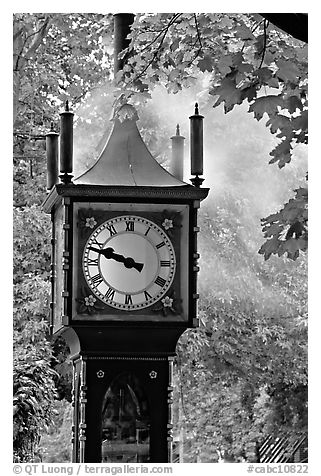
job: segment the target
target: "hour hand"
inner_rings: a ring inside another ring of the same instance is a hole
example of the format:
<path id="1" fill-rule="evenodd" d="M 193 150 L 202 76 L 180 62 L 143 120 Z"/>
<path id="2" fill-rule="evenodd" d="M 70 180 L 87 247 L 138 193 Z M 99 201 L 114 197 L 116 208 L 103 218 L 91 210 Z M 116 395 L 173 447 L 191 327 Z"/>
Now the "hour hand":
<path id="1" fill-rule="evenodd" d="M 139 263 L 135 262 L 133 258 L 129 257 L 126 257 L 123 262 L 125 267 L 128 268 L 134 268 L 138 271 L 141 272 L 143 268 L 144 264 L 143 263 Z"/>
<path id="2" fill-rule="evenodd" d="M 89 249 L 103 255 L 106 259 L 112 259 L 118 262 L 119 262 L 123 263 L 126 268 L 131 269 L 129 268 L 134 268 L 139 272 L 141 272 L 143 268 L 144 264 L 142 263 L 137 263 L 133 258 L 129 257 L 126 258 L 122 255 L 114 253 L 114 249 L 110 247 L 103 249 L 99 249 L 91 247 L 89 247 Z"/>

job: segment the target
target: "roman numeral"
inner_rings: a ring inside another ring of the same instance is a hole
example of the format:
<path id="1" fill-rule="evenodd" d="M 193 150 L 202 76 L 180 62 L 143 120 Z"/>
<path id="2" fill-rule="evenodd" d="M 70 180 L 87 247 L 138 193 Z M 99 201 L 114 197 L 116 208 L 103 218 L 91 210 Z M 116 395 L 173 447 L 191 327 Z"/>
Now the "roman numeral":
<path id="1" fill-rule="evenodd" d="M 158 249 L 164 246 L 166 244 L 164 242 L 160 242 L 160 243 L 156 245 L 157 250 Z"/>
<path id="2" fill-rule="evenodd" d="M 104 243 L 99 242 L 96 238 L 94 238 L 93 243 L 93 244 L 97 245 L 101 248 L 102 247 Z"/>
<path id="3" fill-rule="evenodd" d="M 151 228 L 150 227 L 146 230 L 145 235 L 146 237 L 149 232 Z"/>
<path id="4" fill-rule="evenodd" d="M 126 230 L 124 231 L 129 231 L 133 232 L 134 230 L 134 221 L 127 221 L 126 224 Z"/>
<path id="5" fill-rule="evenodd" d="M 93 284 L 95 284 L 97 287 L 103 280 L 102 276 L 99 273 L 94 276 L 90 278 Z"/>
<path id="6" fill-rule="evenodd" d="M 110 288 L 108 288 L 107 292 L 105 294 L 105 298 L 112 300 L 114 299 L 115 291 L 114 289 Z"/>
<path id="7" fill-rule="evenodd" d="M 98 266 L 98 258 L 92 259 L 88 258 L 87 263 L 88 266 Z"/>
<path id="8" fill-rule="evenodd" d="M 132 301 L 132 296 L 130 295 L 125 295 L 125 304 L 133 304 Z"/>
<path id="9" fill-rule="evenodd" d="M 160 266 L 163 267 L 169 267 L 170 265 L 170 261 L 165 260 L 161 260 L 160 262 Z"/>
<path id="10" fill-rule="evenodd" d="M 144 291 L 145 299 L 148 300 L 152 298 L 152 296 L 146 291 Z"/>
<path id="11" fill-rule="evenodd" d="M 163 287 L 165 285 L 166 281 L 166 280 L 162 278 L 159 276 L 158 276 L 155 281 L 155 284 L 160 285 L 158 286 Z"/>
<path id="12" fill-rule="evenodd" d="M 106 227 L 110 234 L 110 236 L 112 236 L 116 234 L 117 234 L 117 232 L 115 228 L 114 229 L 114 225 L 110 224 L 112 225 L 107 225 Z"/>

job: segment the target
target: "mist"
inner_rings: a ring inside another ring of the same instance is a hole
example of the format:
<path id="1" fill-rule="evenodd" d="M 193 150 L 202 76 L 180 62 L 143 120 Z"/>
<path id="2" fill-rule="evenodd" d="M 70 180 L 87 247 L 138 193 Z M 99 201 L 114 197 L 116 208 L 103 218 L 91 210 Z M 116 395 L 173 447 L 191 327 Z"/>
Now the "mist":
<path id="1" fill-rule="evenodd" d="M 185 147 L 184 180 L 190 184 L 189 116 L 193 114 L 195 102 L 199 103 L 200 114 L 204 116 L 204 181 L 203 186 L 210 188 L 209 200 L 213 200 L 224 191 L 230 191 L 237 197 L 247 199 L 252 207 L 253 215 L 261 217 L 269 214 L 293 195 L 292 190 L 304 182 L 305 173 L 307 169 L 307 151 L 305 146 L 298 147 L 294 154 L 293 161 L 280 170 L 276 164 L 269 164 L 270 158 L 269 154 L 278 141 L 265 126 L 266 119 L 259 122 L 248 111 L 248 103 L 236 107 L 226 115 L 222 106 L 213 109 L 214 98 L 209 95 L 206 89 L 200 92 L 191 89 L 175 94 L 168 94 L 164 88 L 157 87 L 153 93 L 151 103 L 145 107 L 152 108 L 155 113 L 164 124 L 168 124 L 169 134 L 173 136 L 177 122 L 180 126 L 181 135 L 186 138 Z"/>
<path id="2" fill-rule="evenodd" d="M 190 183 L 189 118 L 194 112 L 195 103 L 198 102 L 200 114 L 204 116 L 204 187 L 210 187 L 210 192 L 207 201 L 215 203 L 222 193 L 231 193 L 237 199 L 245 201 L 250 215 L 258 219 L 278 210 L 282 204 L 294 195 L 293 190 L 303 184 L 307 166 L 307 148 L 302 145 L 295 150 L 293 161 L 280 170 L 276 164 L 269 164 L 269 154 L 278 141 L 265 126 L 266 117 L 259 122 L 248 111 L 248 104 L 237 105 L 228 114 L 224 114 L 222 105 L 216 108 L 211 107 L 216 100 L 208 92 L 208 77 L 204 74 L 196 81 L 195 85 L 176 94 L 169 94 L 164 87 L 156 86 L 151 95 L 151 99 L 142 105 L 136 105 L 139 117 L 138 128 L 152 154 L 165 168 L 169 168 L 171 157 L 171 138 L 174 134 L 179 123 L 181 135 L 185 137 L 184 182 Z M 108 82 L 101 88 L 95 90 L 77 110 L 75 115 L 74 152 L 74 172 L 77 177 L 93 165 L 106 144 L 113 125 L 111 119 L 113 111 L 114 91 L 112 83 Z"/>

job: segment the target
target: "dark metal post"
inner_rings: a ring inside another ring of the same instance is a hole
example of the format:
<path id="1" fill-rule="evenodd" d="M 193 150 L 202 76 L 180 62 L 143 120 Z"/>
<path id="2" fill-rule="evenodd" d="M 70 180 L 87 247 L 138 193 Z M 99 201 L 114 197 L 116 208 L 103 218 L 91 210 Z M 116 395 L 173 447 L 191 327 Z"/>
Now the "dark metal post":
<path id="1" fill-rule="evenodd" d="M 51 128 L 50 132 L 46 136 L 46 147 L 47 169 L 47 190 L 50 191 L 53 186 L 58 182 L 58 140 L 59 134 L 54 131 L 53 123 L 51 123 Z"/>
<path id="2" fill-rule="evenodd" d="M 205 179 L 198 177 L 203 174 L 203 120 L 204 116 L 200 115 L 198 109 L 198 105 L 196 102 L 195 107 L 195 111 L 194 115 L 190 116 L 190 142 L 191 164 L 191 174 L 196 176 L 191 180 L 194 186 L 199 187 Z"/>
<path id="3" fill-rule="evenodd" d="M 70 183 L 72 178 L 73 164 L 73 117 L 74 115 L 69 109 L 68 99 L 65 105 L 65 109 L 60 115 L 61 119 L 60 136 L 60 173 L 59 177 L 63 183 Z"/>
<path id="4" fill-rule="evenodd" d="M 125 62 L 127 58 L 119 59 L 118 57 L 119 53 L 128 47 L 130 40 L 126 38 L 130 31 L 131 25 L 134 20 L 134 14 L 130 13 L 119 13 L 114 15 L 114 74 L 116 75 L 118 71 L 122 70 Z"/>

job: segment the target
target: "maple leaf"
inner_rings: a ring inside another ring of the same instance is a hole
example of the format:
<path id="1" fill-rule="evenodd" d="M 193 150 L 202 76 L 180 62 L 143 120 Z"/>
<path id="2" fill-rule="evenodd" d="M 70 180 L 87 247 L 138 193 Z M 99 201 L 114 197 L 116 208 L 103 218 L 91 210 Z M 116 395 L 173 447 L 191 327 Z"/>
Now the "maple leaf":
<path id="1" fill-rule="evenodd" d="M 231 57 L 232 63 L 235 68 L 240 68 L 238 67 L 242 64 L 244 65 L 245 63 L 243 62 L 244 58 L 242 53 L 241 52 L 237 52 L 237 53 L 232 55 Z"/>
<path id="2" fill-rule="evenodd" d="M 279 235 L 283 229 L 281 224 L 277 222 L 275 223 L 272 222 L 272 224 L 268 226 L 262 228 L 263 231 L 265 231 L 265 235 L 266 237 L 270 237 L 275 235 Z"/>
<path id="3" fill-rule="evenodd" d="M 290 238 L 287 242 L 286 250 L 288 254 L 289 257 L 293 258 L 298 256 L 299 254 L 299 250 L 301 249 L 301 245 L 300 241 L 294 238 Z"/>
<path id="4" fill-rule="evenodd" d="M 272 88 L 274 88 L 278 89 L 280 85 L 279 86 L 279 81 L 277 77 L 273 76 L 267 80 L 266 81 L 266 85 Z"/>
<path id="5" fill-rule="evenodd" d="M 248 73 L 253 71 L 253 65 L 250 65 L 252 64 L 241 62 L 243 63 L 238 64 L 238 65 L 237 69 L 239 73 Z"/>
<path id="6" fill-rule="evenodd" d="M 274 163 L 278 161 L 279 163 L 278 165 L 280 169 L 281 168 L 285 166 L 285 164 L 290 162 L 291 160 L 291 152 L 292 148 L 291 143 L 291 139 L 286 139 L 282 141 L 271 151 L 269 155 L 273 157 L 269 162 L 270 164 Z"/>
<path id="7" fill-rule="evenodd" d="M 278 130 L 282 130 L 281 135 L 278 135 L 278 137 L 283 137 L 283 136 L 288 134 L 291 130 L 291 122 L 290 118 L 284 115 L 280 114 L 275 114 L 277 115 L 271 115 L 269 119 L 266 123 L 266 126 L 270 126 L 271 133 L 273 134 L 277 132 Z"/>
<path id="8" fill-rule="evenodd" d="M 251 40 L 255 39 L 255 37 L 251 30 L 245 25 L 241 25 L 243 26 L 238 26 L 235 31 L 235 32 L 240 39 L 245 41 L 246 40 Z"/>
<path id="9" fill-rule="evenodd" d="M 219 96 L 216 101 L 213 107 L 217 107 L 220 103 L 224 102 L 224 109 L 225 113 L 226 113 L 232 110 L 236 104 L 241 104 L 243 99 L 242 98 L 242 90 L 237 88 L 235 79 L 231 77 L 225 77 L 222 81 L 220 86 L 216 87 L 210 91 L 210 94 Z"/>
<path id="10" fill-rule="evenodd" d="M 246 99 L 250 102 L 251 101 L 256 97 L 257 93 L 257 88 L 256 84 L 252 84 L 252 85 L 241 88 L 242 93 L 241 94 L 242 101 Z"/>
<path id="11" fill-rule="evenodd" d="M 224 55 L 219 58 L 220 59 L 216 62 L 216 66 L 218 70 L 222 76 L 229 75 L 233 66 L 233 61 L 231 56 L 229 55 Z"/>
<path id="12" fill-rule="evenodd" d="M 295 95 L 293 95 L 285 99 L 285 105 L 290 113 L 293 114 L 297 109 L 301 110 L 303 109 L 303 105 L 301 100 Z"/>
<path id="13" fill-rule="evenodd" d="M 258 252 L 259 254 L 263 254 L 264 255 L 264 259 L 266 260 L 274 253 L 276 253 L 279 247 L 278 242 L 278 238 L 274 236 L 273 238 L 267 240 L 261 247 Z"/>
<path id="14" fill-rule="evenodd" d="M 290 81 L 295 82 L 296 82 L 298 77 L 300 76 L 300 72 L 296 65 L 291 61 L 289 60 L 284 60 L 280 59 L 275 62 L 278 68 L 278 70 L 276 74 L 279 78 L 286 82 Z"/>
<path id="15" fill-rule="evenodd" d="M 272 71 L 268 68 L 266 67 L 262 67 L 255 72 L 259 79 L 262 84 L 267 84 L 269 80 L 270 80 L 272 76 Z"/>
<path id="16" fill-rule="evenodd" d="M 209 72 L 213 70 L 213 60 L 211 56 L 207 55 L 198 62 L 198 66 L 202 72 L 209 71 Z"/>
<path id="17" fill-rule="evenodd" d="M 273 96 L 275 95 L 269 95 L 257 98 L 250 106 L 249 111 L 254 113 L 254 117 L 259 121 L 263 116 L 265 112 L 269 115 L 277 113 L 279 108 L 283 106 L 283 99 L 281 95 Z"/>
<path id="18" fill-rule="evenodd" d="M 292 121 L 293 129 L 297 131 L 298 130 L 307 131 L 308 129 L 308 111 L 306 110 L 304 110 L 300 115 L 294 118 L 293 119 Z"/>

